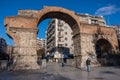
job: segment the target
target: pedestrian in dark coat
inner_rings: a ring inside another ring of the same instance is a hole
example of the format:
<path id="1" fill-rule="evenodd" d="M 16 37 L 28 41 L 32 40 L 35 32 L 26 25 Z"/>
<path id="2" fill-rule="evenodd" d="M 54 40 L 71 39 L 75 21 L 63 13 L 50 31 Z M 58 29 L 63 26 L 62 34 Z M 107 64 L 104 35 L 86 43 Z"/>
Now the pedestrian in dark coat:
<path id="1" fill-rule="evenodd" d="M 91 60 L 88 58 L 86 61 L 86 63 L 87 71 L 90 72 L 90 64 Z"/>

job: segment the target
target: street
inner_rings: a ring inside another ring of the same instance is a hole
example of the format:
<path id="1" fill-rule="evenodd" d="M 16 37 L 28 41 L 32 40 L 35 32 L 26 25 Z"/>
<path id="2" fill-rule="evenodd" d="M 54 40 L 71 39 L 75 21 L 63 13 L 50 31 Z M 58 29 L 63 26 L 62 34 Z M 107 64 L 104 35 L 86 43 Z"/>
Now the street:
<path id="1" fill-rule="evenodd" d="M 118 80 L 120 80 L 120 76 L 119 78 L 120 74 L 119 75 L 120 71 L 120 67 L 99 67 L 93 68 L 92 67 L 91 72 L 87 72 L 86 70 L 83 70 L 69 66 L 66 66 L 62 67 L 60 63 L 56 63 L 52 62 L 51 63 L 47 63 L 47 68 L 42 68 L 38 70 L 30 70 L 26 71 L 22 70 L 23 71 L 19 70 L 21 71 L 0 71 L 0 80 L 115 80 L 113 79 Z"/>

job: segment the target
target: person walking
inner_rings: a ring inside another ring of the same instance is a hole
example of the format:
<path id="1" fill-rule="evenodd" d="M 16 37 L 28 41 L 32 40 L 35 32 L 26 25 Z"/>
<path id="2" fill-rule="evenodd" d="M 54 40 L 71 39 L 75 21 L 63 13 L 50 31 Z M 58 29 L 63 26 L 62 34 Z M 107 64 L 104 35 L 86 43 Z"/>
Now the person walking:
<path id="1" fill-rule="evenodd" d="M 42 59 L 42 68 L 46 68 L 47 67 L 46 63 L 46 59 Z"/>
<path id="2" fill-rule="evenodd" d="M 61 66 L 64 67 L 64 59 L 62 59 Z"/>
<path id="3" fill-rule="evenodd" d="M 91 61 L 89 57 L 86 61 L 86 63 L 87 71 L 90 72 L 90 63 Z"/>

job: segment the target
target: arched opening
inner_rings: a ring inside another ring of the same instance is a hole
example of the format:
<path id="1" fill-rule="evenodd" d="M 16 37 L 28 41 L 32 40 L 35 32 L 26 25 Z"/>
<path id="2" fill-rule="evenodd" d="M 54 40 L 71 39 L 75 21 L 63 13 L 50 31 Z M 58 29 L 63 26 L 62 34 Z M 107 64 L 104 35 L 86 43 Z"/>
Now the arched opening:
<path id="1" fill-rule="evenodd" d="M 38 25 L 37 38 L 37 46 L 36 44 L 37 48 L 37 62 L 41 67 L 41 61 L 44 57 L 46 60 L 46 32 L 48 25 L 48 24 L 50 20 L 51 19 L 45 19 Z"/>
<path id="2" fill-rule="evenodd" d="M 42 16 L 40 18 L 38 25 L 40 25 L 42 21 L 50 18 L 51 19 L 56 19 L 61 20 L 68 24 L 71 29 L 73 33 L 74 38 L 73 36 L 73 42 L 74 44 L 72 45 L 77 45 L 75 44 L 79 45 L 74 47 L 77 47 L 80 45 L 80 40 L 79 42 L 77 41 L 77 44 L 75 40 L 79 40 L 81 39 L 75 39 L 76 37 L 75 35 L 77 34 L 77 38 L 80 38 L 79 34 L 78 34 L 80 30 L 79 28 L 78 21 L 77 23 L 73 16 L 70 15 L 72 14 L 68 14 L 66 10 L 66 12 L 56 11 L 52 10 L 54 11 L 47 12 L 43 14 L 45 15 L 42 14 Z M 63 55 L 65 53 L 69 53 L 70 49 L 70 48 L 59 45 L 56 46 L 56 47 L 51 50 L 55 51 L 55 49 L 59 52 L 57 53 L 61 53 L 63 50 Z M 73 58 L 73 55 L 69 54 L 70 55 L 68 56 Z M 77 49 L 79 48 L 75 48 Z"/>
<path id="3" fill-rule="evenodd" d="M 104 39 L 100 39 L 96 42 L 95 47 L 97 58 L 101 65 L 107 65 L 109 57 L 109 55 L 110 55 L 112 50 L 112 46 L 108 40 Z"/>
<path id="4" fill-rule="evenodd" d="M 71 59 L 72 61 L 74 53 L 71 48 L 73 48 L 73 43 L 72 36 L 73 36 L 72 34 L 73 32 L 69 24 L 64 21 L 60 19 L 54 18 L 54 19 L 52 18 L 48 24 L 48 22 L 46 23 L 47 25 L 42 26 L 44 25 L 40 25 L 47 20 L 49 19 L 45 19 L 44 22 L 43 20 L 41 24 L 39 24 L 38 29 L 39 29 L 38 36 L 40 38 L 39 36 L 40 32 L 42 31 L 43 27 L 46 29 L 46 34 L 43 32 L 41 33 L 44 33 L 44 36 L 46 35 L 46 37 L 42 37 L 41 39 L 44 38 L 42 39 L 46 39 L 46 47 L 44 47 L 41 49 L 39 49 L 39 53 L 37 54 L 41 53 L 41 55 L 44 54 L 44 55 L 40 57 L 43 59 L 45 55 L 45 54 L 49 53 L 49 55 L 46 55 L 46 57 L 48 61 L 62 62 L 63 60 L 67 65 L 70 61 Z M 47 26 L 47 30 L 46 28 Z M 43 50 L 44 48 L 44 52 Z"/>

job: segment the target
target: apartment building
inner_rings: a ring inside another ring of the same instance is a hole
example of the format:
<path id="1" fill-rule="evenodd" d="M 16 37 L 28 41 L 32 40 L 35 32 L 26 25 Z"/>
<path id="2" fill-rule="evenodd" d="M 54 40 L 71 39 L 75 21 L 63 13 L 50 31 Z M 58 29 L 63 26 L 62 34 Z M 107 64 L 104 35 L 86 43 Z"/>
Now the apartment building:
<path id="1" fill-rule="evenodd" d="M 120 52 L 120 26 L 111 26 L 114 27 L 114 28 L 116 32 L 117 38 L 118 40 L 119 50 Z"/>
<path id="2" fill-rule="evenodd" d="M 45 48 L 46 46 L 46 39 L 41 38 L 37 38 L 37 50 L 42 49 L 40 48 Z"/>
<path id="3" fill-rule="evenodd" d="M 5 39 L 0 37 L 0 60 L 4 60 L 8 59 L 8 54 L 6 54 L 7 49 L 7 45 Z"/>
<path id="4" fill-rule="evenodd" d="M 13 55 L 13 46 L 11 45 L 7 45 L 6 48 L 6 54 L 9 55 L 9 59 L 12 59 L 13 58 L 12 53 Z"/>
<path id="5" fill-rule="evenodd" d="M 87 14 L 82 14 L 76 13 L 77 17 L 78 16 L 82 23 L 91 24 L 97 24 L 101 26 L 106 26 L 106 22 L 104 18 L 102 17 L 104 16 L 94 16 Z"/>
<path id="6" fill-rule="evenodd" d="M 7 45 L 5 39 L 0 37 L 0 53 L 4 53 Z"/>
<path id="7" fill-rule="evenodd" d="M 57 60 L 56 61 L 61 58 L 69 58 L 69 54 L 70 55 L 74 53 L 73 50 L 74 52 L 73 48 L 72 33 L 72 31 L 69 25 L 63 21 L 58 19 L 52 19 L 49 23 L 46 34 L 47 39 L 46 37 L 46 41 L 47 43 L 46 45 L 47 49 L 46 47 L 47 53 L 48 51 L 50 56 L 55 56 L 53 57 Z"/>
<path id="8" fill-rule="evenodd" d="M 72 36 L 73 36 L 72 31 L 69 25 L 63 21 L 58 19 L 52 19 L 49 23 L 47 30 L 47 35 L 46 33 L 47 39 L 46 38 L 47 42 L 47 49 L 46 47 L 47 52 L 48 52 L 53 56 L 55 57 L 53 58 L 63 58 L 63 56 L 67 54 L 67 55 L 72 54 L 74 54 L 74 49 L 73 45 Z M 105 19 L 101 16 L 94 16 L 87 14 L 80 14 L 76 13 L 77 17 L 78 16 L 82 23 L 91 24 L 96 24 L 101 26 L 105 26 L 106 24 L 106 23 Z"/>

